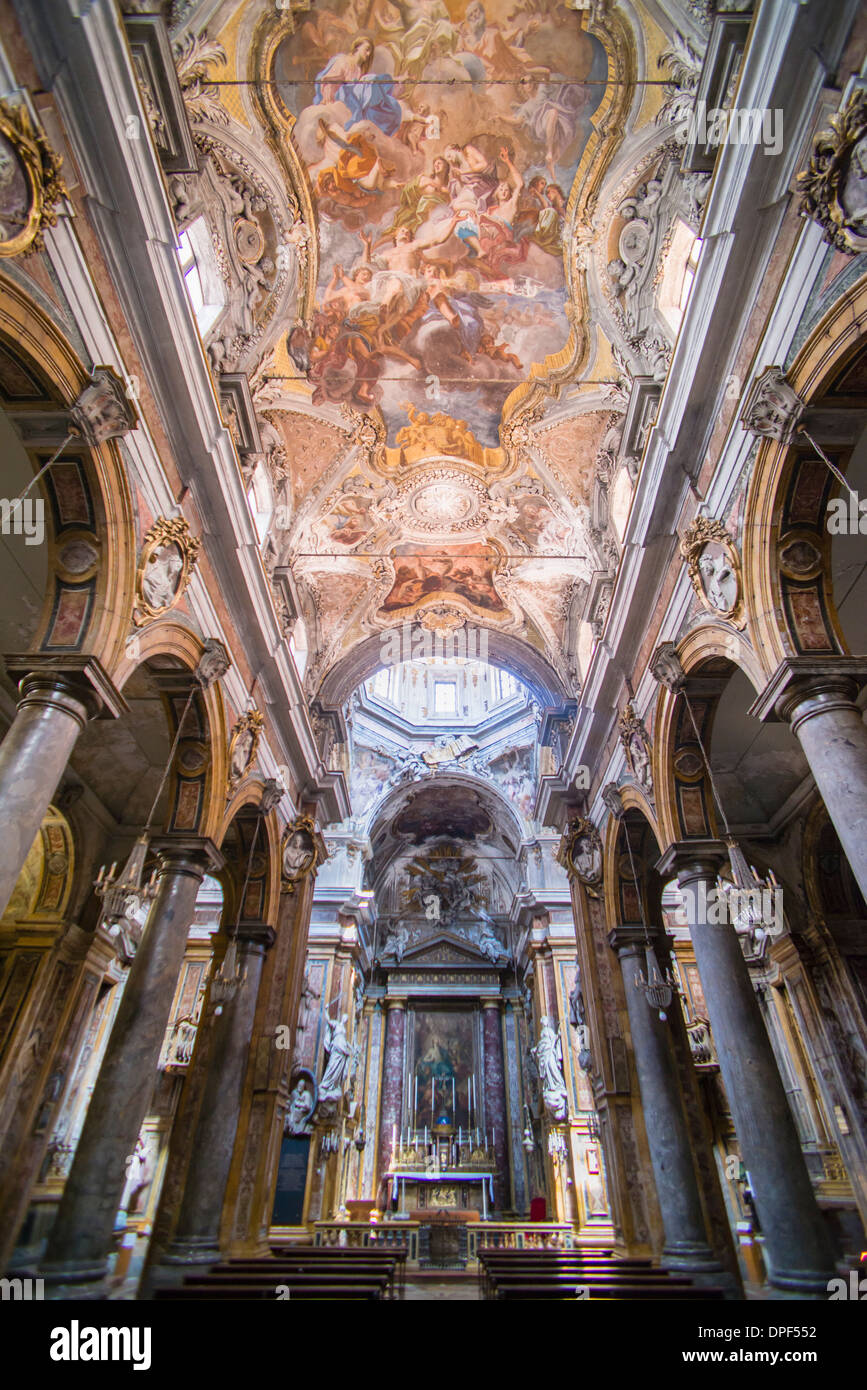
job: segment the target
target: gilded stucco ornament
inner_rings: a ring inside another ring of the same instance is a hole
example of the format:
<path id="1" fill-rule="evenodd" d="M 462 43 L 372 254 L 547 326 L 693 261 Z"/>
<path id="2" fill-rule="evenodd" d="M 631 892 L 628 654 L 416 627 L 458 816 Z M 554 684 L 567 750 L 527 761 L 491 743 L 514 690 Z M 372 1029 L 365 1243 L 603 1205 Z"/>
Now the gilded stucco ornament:
<path id="1" fill-rule="evenodd" d="M 312 872 L 315 872 L 320 857 L 315 824 L 311 816 L 303 815 L 287 826 L 283 839 L 281 851 L 282 881 L 283 890 L 290 892 Z"/>
<path id="2" fill-rule="evenodd" d="M 167 519 L 160 517 L 144 538 L 136 580 L 136 606 L 133 620 L 139 626 L 168 612 L 178 601 L 187 587 L 197 560 L 201 543 L 199 538 L 191 535 L 188 524 L 183 517 Z"/>
<path id="3" fill-rule="evenodd" d="M 630 701 L 620 718 L 620 736 L 631 775 L 648 795 L 652 796 L 653 786 L 651 766 L 651 744 L 643 721 L 636 714 Z"/>
<path id="4" fill-rule="evenodd" d="M 584 884 L 591 896 L 599 896 L 597 889 L 601 885 L 603 868 L 602 841 L 596 828 L 587 818 L 577 817 L 571 821 L 563 837 L 558 852 L 558 861 L 565 869 L 570 878 L 576 877 Z"/>
<path id="5" fill-rule="evenodd" d="M 44 229 L 57 223 L 57 215 L 54 204 L 69 195 L 60 174 L 61 158 L 52 151 L 43 133 L 35 126 L 25 105 L 15 106 L 6 101 L 0 101 L 0 257 L 28 255 L 43 249 Z"/>
<path id="6" fill-rule="evenodd" d="M 264 726 L 264 717 L 258 709 L 253 708 L 241 715 L 234 725 L 230 739 L 228 754 L 229 770 L 227 792 L 230 794 L 247 773 L 255 759 L 262 730 Z"/>
<path id="7" fill-rule="evenodd" d="M 812 155 L 807 169 L 798 176 L 797 185 L 801 193 L 801 210 L 823 228 L 824 239 L 838 250 L 853 256 L 867 249 L 867 88 L 857 88 L 850 96 L 843 107 L 830 121 L 831 130 L 821 132 L 814 142 Z"/>
<path id="8" fill-rule="evenodd" d="M 739 558 L 732 538 L 722 521 L 700 516 L 689 527 L 681 538 L 680 551 L 687 563 L 691 582 L 698 597 L 708 612 L 731 623 L 737 627 L 744 627 L 745 621 Z"/>

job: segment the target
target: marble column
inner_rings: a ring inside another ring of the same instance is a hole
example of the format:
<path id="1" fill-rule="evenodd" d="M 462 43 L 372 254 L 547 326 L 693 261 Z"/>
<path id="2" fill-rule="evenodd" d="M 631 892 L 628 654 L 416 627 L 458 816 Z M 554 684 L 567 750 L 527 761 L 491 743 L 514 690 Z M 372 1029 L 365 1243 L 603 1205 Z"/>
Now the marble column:
<path id="1" fill-rule="evenodd" d="M 489 1133 L 493 1132 L 495 1163 L 493 1207 L 500 1213 L 511 1203 L 509 1172 L 507 1122 L 504 1064 L 499 1000 L 484 1000 L 482 1004 L 483 1020 L 483 1069 L 485 1108 L 485 1126 Z"/>
<path id="2" fill-rule="evenodd" d="M 645 1127 L 665 1237 L 662 1262 L 670 1267 L 699 1272 L 722 1270 L 706 1238 L 706 1229 L 670 1032 L 670 1023 L 660 1020 L 658 1010 L 649 1007 L 644 992 L 634 984 L 639 973 L 646 974 L 646 966 L 643 929 L 635 926 L 619 926 L 609 933 L 609 943 L 619 956 Z"/>
<path id="3" fill-rule="evenodd" d="M 762 1228 L 770 1283 L 779 1289 L 827 1297 L 827 1281 L 834 1273 L 834 1255 L 829 1235 L 814 1194 L 779 1071 L 735 928 L 730 924 L 709 924 L 701 905 L 714 888 L 724 851 L 718 842 L 681 843 L 671 847 L 660 863 L 659 870 L 667 876 L 676 868 L 723 1081 Z"/>
<path id="4" fill-rule="evenodd" d="M 783 662 L 749 712 L 763 720 L 777 718 L 788 721 L 805 754 L 809 767 L 863 895 L 867 898 L 867 727 L 855 698 L 867 672 L 865 658 L 827 657 L 823 658 L 789 658 Z"/>
<path id="5" fill-rule="evenodd" d="M 404 1071 L 405 1027 L 406 1000 L 389 998 L 386 1002 L 388 1010 L 384 1046 L 380 1103 L 379 1161 L 378 1175 L 381 1181 L 391 1166 L 392 1160 L 394 1129 L 401 1130 Z"/>
<path id="6" fill-rule="evenodd" d="M 216 1263 L 220 1256 L 220 1230 L 223 1205 L 234 1150 L 259 989 L 266 952 L 276 939 L 272 928 L 262 923 L 242 923 L 237 932 L 239 967 L 244 978 L 234 995 L 221 1005 L 221 1013 L 211 1013 L 209 1026 L 213 1029 L 207 1061 L 207 1076 L 192 1145 L 176 1231 L 162 1262 L 168 1264 Z"/>
<path id="7" fill-rule="evenodd" d="M 95 661 L 75 658 L 55 667 L 46 665 L 22 675 L 17 713 L 0 746 L 0 825 L 2 829 L 3 853 L 0 863 L 0 916 L 8 905 L 21 870 L 76 743 L 88 720 L 96 716 L 105 704 L 115 715 L 123 710 L 123 703 Z M 9 674 L 19 674 L 21 658 L 7 658 Z"/>
<path id="8" fill-rule="evenodd" d="M 223 860 L 210 840 L 184 834 L 168 834 L 152 841 L 159 860 L 157 893 L 124 990 L 40 1272 L 53 1285 L 74 1285 L 76 1298 L 98 1293 L 112 1246 L 113 1226 L 125 1183 L 127 1157 L 132 1153 L 152 1096 L 159 1058 L 198 891 L 205 873 L 219 868 Z"/>

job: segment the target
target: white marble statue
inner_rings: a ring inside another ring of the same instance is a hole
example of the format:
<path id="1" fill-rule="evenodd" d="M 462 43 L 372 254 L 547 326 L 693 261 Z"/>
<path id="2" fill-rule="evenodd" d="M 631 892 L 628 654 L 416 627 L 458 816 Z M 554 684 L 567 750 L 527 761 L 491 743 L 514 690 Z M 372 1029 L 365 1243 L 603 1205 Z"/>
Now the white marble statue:
<path id="1" fill-rule="evenodd" d="M 319 1101 L 341 1100 L 346 1089 L 352 1056 L 352 1050 L 348 1041 L 346 1031 L 349 1016 L 344 1013 L 338 1021 L 328 1023 L 325 1046 L 328 1061 L 319 1086 Z"/>
<path id="2" fill-rule="evenodd" d="M 167 607 L 174 601 L 180 582 L 181 572 L 183 568 L 183 558 L 176 544 L 169 544 L 158 547 L 151 555 L 141 583 L 142 594 L 150 607 L 156 610 Z"/>
<path id="3" fill-rule="evenodd" d="M 298 1081 L 291 1095 L 285 1122 L 285 1133 L 294 1136 L 302 1136 L 310 1134 L 312 1129 L 311 1123 L 314 1106 L 313 1097 L 303 1077 Z"/>
<path id="4" fill-rule="evenodd" d="M 537 1062 L 545 1106 L 550 1118 L 558 1121 L 566 1118 L 567 1094 L 563 1071 L 562 1047 L 559 1035 L 548 1016 L 541 1019 L 539 1040 L 535 1048 L 531 1050 Z"/>
<path id="5" fill-rule="evenodd" d="M 706 549 L 699 558 L 699 568 L 703 588 L 708 601 L 717 611 L 728 612 L 736 605 L 738 594 L 738 583 L 736 574 L 725 551 L 715 555 Z"/>

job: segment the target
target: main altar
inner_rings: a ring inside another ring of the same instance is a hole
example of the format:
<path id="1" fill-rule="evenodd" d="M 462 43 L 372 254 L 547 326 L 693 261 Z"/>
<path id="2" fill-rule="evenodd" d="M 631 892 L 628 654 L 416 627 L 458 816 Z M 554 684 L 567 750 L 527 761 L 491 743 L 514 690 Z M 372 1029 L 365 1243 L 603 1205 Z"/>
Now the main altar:
<path id="1" fill-rule="evenodd" d="M 462 1132 L 442 1125 L 432 1135 L 426 1130 L 417 1134 L 408 1133 L 394 1152 L 390 1169 L 384 1176 L 387 1208 L 399 1208 L 397 1215 L 405 1218 L 412 1214 L 422 1221 L 433 1212 L 465 1215 L 467 1220 L 487 1219 L 494 1202 L 496 1162 L 494 1150 L 487 1142 L 469 1137 L 464 1141 Z"/>

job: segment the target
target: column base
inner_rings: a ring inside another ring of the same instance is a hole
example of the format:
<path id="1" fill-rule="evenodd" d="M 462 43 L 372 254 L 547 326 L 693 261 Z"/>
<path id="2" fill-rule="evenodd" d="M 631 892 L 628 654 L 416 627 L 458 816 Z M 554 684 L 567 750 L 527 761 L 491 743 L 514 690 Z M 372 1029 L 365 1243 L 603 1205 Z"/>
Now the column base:
<path id="1" fill-rule="evenodd" d="M 212 1264 L 218 1263 L 221 1258 L 219 1243 L 214 1239 L 201 1237 L 184 1240 L 173 1240 L 160 1260 L 161 1264 L 174 1266 Z"/>
<path id="2" fill-rule="evenodd" d="M 39 1276 L 45 1280 L 46 1301 L 98 1301 L 108 1299 L 110 1291 L 107 1260 L 87 1262 L 70 1261 L 42 1264 L 39 1269 Z"/>
<path id="3" fill-rule="evenodd" d="M 779 1270 L 768 1273 L 769 1296 L 776 1298 L 820 1298 L 827 1301 L 829 1294 L 828 1285 L 836 1276 L 834 1270 L 827 1271 L 807 1270 Z"/>

